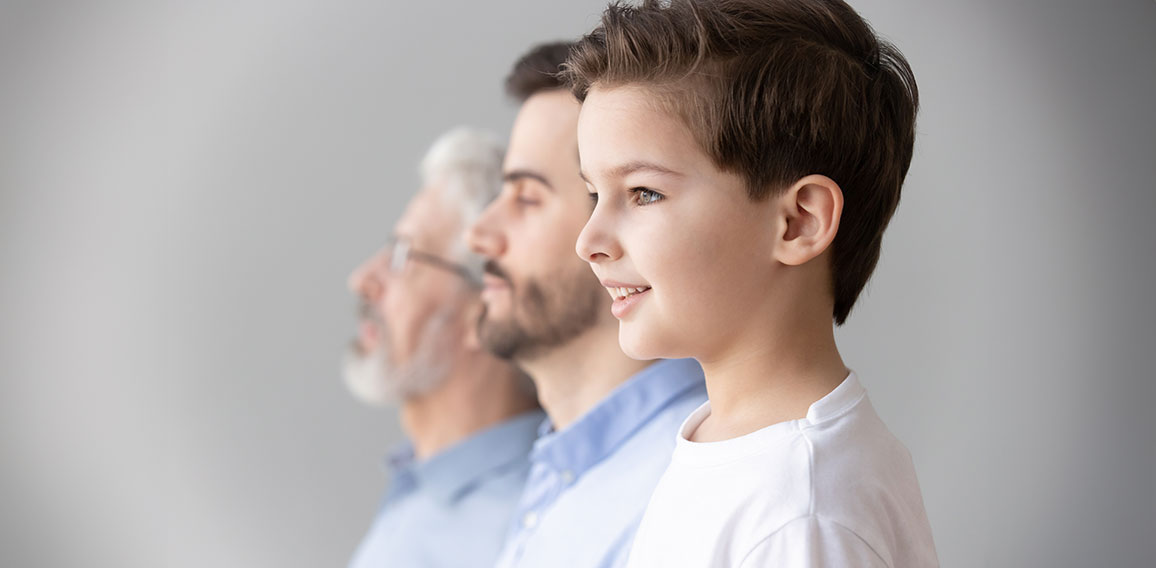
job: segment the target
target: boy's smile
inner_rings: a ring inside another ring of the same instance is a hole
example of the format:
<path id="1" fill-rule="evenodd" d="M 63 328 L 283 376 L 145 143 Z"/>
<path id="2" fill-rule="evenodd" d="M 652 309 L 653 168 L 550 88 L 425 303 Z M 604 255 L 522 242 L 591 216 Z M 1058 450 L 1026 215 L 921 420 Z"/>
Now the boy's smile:
<path id="1" fill-rule="evenodd" d="M 603 280 L 602 284 L 606 289 L 613 300 L 611 307 L 611 313 L 620 320 L 625 317 L 630 310 L 651 290 L 650 286 L 642 284 L 625 284 L 620 282 L 608 280 Z"/>

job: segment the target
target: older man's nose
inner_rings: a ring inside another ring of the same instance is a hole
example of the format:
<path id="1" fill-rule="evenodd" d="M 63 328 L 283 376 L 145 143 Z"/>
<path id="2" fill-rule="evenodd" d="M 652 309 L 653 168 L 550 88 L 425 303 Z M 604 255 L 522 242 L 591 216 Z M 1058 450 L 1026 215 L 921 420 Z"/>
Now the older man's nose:
<path id="1" fill-rule="evenodd" d="M 375 300 L 381 297 L 385 290 L 385 281 L 381 274 L 383 263 L 387 261 L 384 250 L 372 256 L 355 269 L 348 278 L 348 287 L 354 293 L 368 300 Z"/>

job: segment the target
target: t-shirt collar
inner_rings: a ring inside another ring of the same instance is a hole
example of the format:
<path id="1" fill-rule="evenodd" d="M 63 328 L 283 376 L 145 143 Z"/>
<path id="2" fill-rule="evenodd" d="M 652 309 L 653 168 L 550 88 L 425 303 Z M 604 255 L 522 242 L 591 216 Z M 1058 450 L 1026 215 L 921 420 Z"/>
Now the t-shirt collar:
<path id="1" fill-rule="evenodd" d="M 685 420 L 679 430 L 673 461 L 698 467 L 711 467 L 770 451 L 784 443 L 789 443 L 800 429 L 807 428 L 838 417 L 858 404 L 866 395 L 866 391 L 859 382 L 855 373 L 851 372 L 833 391 L 810 405 L 805 418 L 776 423 L 739 437 L 713 442 L 693 442 L 688 438 L 711 413 L 710 401 L 705 402 Z"/>

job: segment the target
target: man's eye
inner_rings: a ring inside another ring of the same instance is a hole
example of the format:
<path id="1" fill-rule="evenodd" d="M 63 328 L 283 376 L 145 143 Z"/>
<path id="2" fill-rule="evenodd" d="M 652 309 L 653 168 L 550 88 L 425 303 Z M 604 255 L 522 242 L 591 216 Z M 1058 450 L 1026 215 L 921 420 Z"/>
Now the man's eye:
<path id="1" fill-rule="evenodd" d="M 517 204 L 531 206 L 538 205 L 542 202 L 533 192 L 525 190 L 520 190 L 515 195 Z"/>
<path id="2" fill-rule="evenodd" d="M 635 196 L 636 202 L 640 205 L 648 205 L 666 198 L 661 194 L 648 188 L 634 188 L 630 190 Z"/>
<path id="3" fill-rule="evenodd" d="M 589 196 L 592 205 L 597 205 L 598 201 L 598 194 L 595 192 L 589 192 Z"/>

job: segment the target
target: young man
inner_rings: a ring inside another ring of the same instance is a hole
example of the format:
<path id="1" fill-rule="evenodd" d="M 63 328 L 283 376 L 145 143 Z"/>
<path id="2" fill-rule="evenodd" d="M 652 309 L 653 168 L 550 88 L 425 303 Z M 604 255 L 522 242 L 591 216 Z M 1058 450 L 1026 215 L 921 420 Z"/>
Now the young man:
<path id="1" fill-rule="evenodd" d="M 917 93 L 910 67 L 895 48 L 881 41 L 852 9 L 839 0 L 646 0 L 640 7 L 610 6 L 597 29 L 579 43 L 568 62 L 568 77 L 583 104 L 579 125 L 580 163 L 597 205 L 575 248 L 615 297 L 611 312 L 619 319 L 623 351 L 636 358 L 693 357 L 703 364 L 710 400 L 684 421 L 671 464 L 653 495 L 632 550 L 629 566 L 932 566 L 938 563 L 911 457 L 879 419 L 854 373 L 846 368 L 835 345 L 832 322 L 843 323 L 878 259 L 883 231 L 896 206 L 912 154 Z"/>
<path id="2" fill-rule="evenodd" d="M 567 43 L 540 46 L 517 63 L 507 83 L 509 93 L 523 102 L 512 130 L 504 167 L 505 183 L 502 192 L 477 221 L 468 237 L 473 249 L 488 258 L 483 295 L 485 314 L 478 325 L 482 341 L 492 352 L 515 361 L 534 379 L 543 408 L 549 417 L 531 454 L 532 470 L 498 566 L 619 566 L 624 564 L 632 538 L 650 494 L 669 461 L 675 435 L 683 417 L 706 399 L 701 368 L 693 361 L 640 362 L 627 357 L 618 346 L 616 321 L 608 312 L 610 299 L 584 263 L 573 255 L 574 243 L 592 208 L 579 173 L 576 134 L 579 103 L 555 76 L 568 52 Z"/>
<path id="3" fill-rule="evenodd" d="M 361 400 L 376 405 L 400 404 L 402 427 L 410 441 L 387 462 L 393 473 L 389 494 L 351 563 L 350 567 L 393 566 L 457 567 L 489 564 L 497 555 L 529 468 L 527 456 L 543 417 L 537 406 L 531 383 L 516 368 L 482 350 L 476 336 L 482 261 L 461 247 L 462 230 L 490 201 L 499 189 L 502 149 L 491 137 L 462 128 L 442 136 L 429 150 L 422 165 L 423 188 L 413 197 L 395 229 L 393 243 L 364 262 L 350 277 L 350 287 L 362 300 L 361 334 L 351 347 L 345 367 L 348 386 Z"/>

